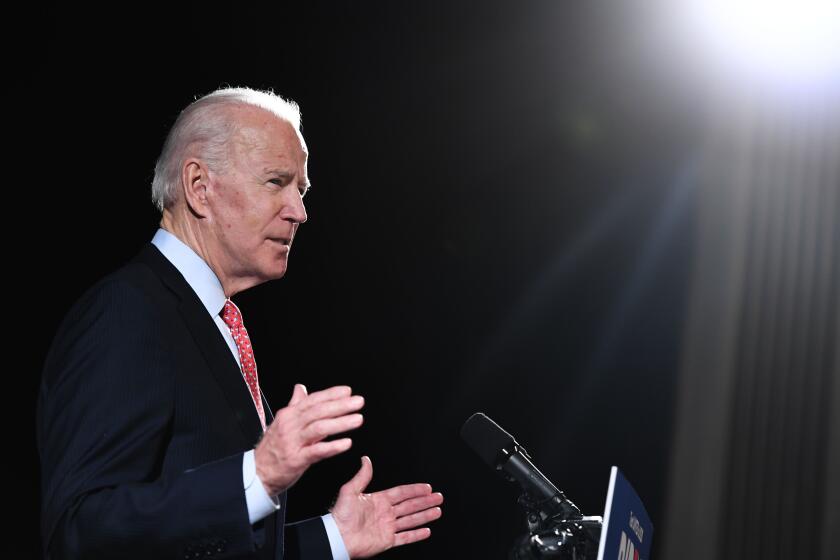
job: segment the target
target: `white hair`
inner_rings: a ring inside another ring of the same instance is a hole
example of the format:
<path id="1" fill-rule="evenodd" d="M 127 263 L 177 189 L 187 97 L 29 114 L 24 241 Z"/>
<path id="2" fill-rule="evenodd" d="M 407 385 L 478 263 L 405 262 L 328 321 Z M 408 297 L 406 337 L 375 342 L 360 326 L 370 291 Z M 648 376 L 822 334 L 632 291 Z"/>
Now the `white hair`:
<path id="1" fill-rule="evenodd" d="M 217 173 L 224 173 L 229 161 L 229 141 L 238 128 L 235 118 L 229 108 L 235 106 L 254 106 L 270 112 L 299 130 L 301 117 L 298 105 L 271 92 L 240 87 L 218 89 L 194 101 L 181 112 L 169 132 L 155 166 L 155 171 L 152 183 L 152 201 L 160 212 L 176 202 L 181 179 L 181 168 L 189 150 L 205 162 L 210 170 Z"/>

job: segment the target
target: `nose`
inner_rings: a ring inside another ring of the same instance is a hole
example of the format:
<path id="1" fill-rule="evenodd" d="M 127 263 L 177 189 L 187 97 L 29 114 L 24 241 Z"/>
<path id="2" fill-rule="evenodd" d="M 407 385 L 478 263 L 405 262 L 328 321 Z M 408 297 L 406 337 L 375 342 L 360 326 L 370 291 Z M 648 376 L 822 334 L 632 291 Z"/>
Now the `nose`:
<path id="1" fill-rule="evenodd" d="M 301 224 L 306 222 L 308 216 L 300 193 L 296 192 L 290 197 L 289 201 L 285 206 L 283 218 L 294 223 Z"/>

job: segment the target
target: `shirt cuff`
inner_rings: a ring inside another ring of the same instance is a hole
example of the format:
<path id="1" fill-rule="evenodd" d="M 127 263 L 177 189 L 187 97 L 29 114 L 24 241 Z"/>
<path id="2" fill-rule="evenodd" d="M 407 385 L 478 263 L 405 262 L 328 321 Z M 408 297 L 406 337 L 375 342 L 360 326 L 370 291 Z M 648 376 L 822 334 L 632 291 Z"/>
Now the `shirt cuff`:
<path id="1" fill-rule="evenodd" d="M 280 509 L 280 501 L 278 497 L 269 496 L 257 474 L 253 449 L 244 453 L 242 468 L 244 489 L 249 518 L 249 522 L 253 524 L 273 513 Z"/>
<path id="2" fill-rule="evenodd" d="M 323 521 L 327 534 L 332 554 L 333 560 L 350 560 L 349 555 L 332 514 L 326 514 L 321 517 Z"/>

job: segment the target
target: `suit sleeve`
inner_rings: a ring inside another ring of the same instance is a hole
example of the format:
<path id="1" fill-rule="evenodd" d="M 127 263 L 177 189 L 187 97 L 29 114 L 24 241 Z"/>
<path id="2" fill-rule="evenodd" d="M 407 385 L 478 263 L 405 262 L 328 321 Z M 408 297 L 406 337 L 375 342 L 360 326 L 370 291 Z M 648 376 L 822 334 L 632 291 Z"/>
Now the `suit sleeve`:
<path id="1" fill-rule="evenodd" d="M 291 560 L 334 560 L 324 524 L 320 516 L 299 522 L 286 524 L 284 541 L 285 551 L 284 558 Z"/>
<path id="2" fill-rule="evenodd" d="M 125 279 L 106 278 L 79 300 L 62 323 L 46 359 L 38 401 L 37 431 L 42 473 L 42 536 L 46 559 L 119 557 L 124 559 L 179 558 L 200 553 L 203 557 L 226 558 L 254 551 L 254 535 L 248 519 L 242 483 L 242 452 L 171 476 L 162 475 L 162 461 L 172 435 L 175 369 L 172 344 L 161 334 L 160 319 L 149 297 L 139 288 Z"/>

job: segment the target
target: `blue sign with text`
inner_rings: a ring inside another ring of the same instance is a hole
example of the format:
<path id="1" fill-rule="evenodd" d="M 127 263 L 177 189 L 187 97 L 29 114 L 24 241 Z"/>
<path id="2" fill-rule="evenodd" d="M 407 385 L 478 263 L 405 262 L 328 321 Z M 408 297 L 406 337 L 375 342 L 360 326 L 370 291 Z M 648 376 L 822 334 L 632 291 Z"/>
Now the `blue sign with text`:
<path id="1" fill-rule="evenodd" d="M 650 560 L 650 554 L 653 531 L 653 526 L 641 500 L 625 477 L 617 467 L 613 466 L 611 472 L 598 555 L 598 560 Z"/>

